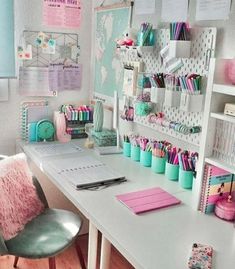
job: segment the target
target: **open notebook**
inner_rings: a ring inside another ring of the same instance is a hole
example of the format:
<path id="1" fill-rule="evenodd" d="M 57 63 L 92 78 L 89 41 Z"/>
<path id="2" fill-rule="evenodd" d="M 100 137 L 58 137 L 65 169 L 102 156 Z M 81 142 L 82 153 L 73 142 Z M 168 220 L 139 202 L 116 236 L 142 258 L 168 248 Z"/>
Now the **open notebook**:
<path id="1" fill-rule="evenodd" d="M 78 189 L 86 189 L 95 187 L 99 186 L 110 185 L 121 182 L 126 181 L 124 175 L 112 169 L 112 168 L 96 159 L 90 156 L 86 156 L 79 156 L 63 159 L 54 160 L 48 162 L 48 165 L 55 170 L 57 174 L 62 176 L 68 180 L 72 185 Z"/>
<path id="2" fill-rule="evenodd" d="M 130 210 L 136 214 L 142 213 L 148 211 L 162 208 L 181 203 L 181 201 L 172 195 L 162 189 L 158 187 L 154 188 L 148 189 L 142 191 L 132 192 L 124 194 L 118 195 L 116 196 L 118 200 L 128 207 Z"/>

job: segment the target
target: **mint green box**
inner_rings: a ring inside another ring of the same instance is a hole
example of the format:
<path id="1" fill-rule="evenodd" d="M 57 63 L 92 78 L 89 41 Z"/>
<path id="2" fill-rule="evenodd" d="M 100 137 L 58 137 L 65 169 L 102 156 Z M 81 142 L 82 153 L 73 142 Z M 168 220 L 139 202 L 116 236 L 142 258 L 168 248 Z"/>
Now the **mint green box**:
<path id="1" fill-rule="evenodd" d="M 131 145 L 131 159 L 134 161 L 139 162 L 140 160 L 140 146 L 135 146 Z"/>
<path id="2" fill-rule="evenodd" d="M 171 164 L 167 162 L 166 165 L 165 176 L 166 174 L 167 179 L 171 180 L 172 181 L 178 181 L 179 175 L 179 165 L 177 165 Z"/>
<path id="3" fill-rule="evenodd" d="M 152 155 L 153 154 L 149 151 L 145 151 L 141 150 L 140 153 L 140 162 L 143 166 L 147 167 L 151 167 Z"/>
<path id="4" fill-rule="evenodd" d="M 155 173 L 159 173 L 161 174 L 165 173 L 166 158 L 165 160 L 165 158 L 155 157 L 157 156 L 152 156 L 152 169 Z"/>
<path id="5" fill-rule="evenodd" d="M 193 177 L 193 172 L 191 171 L 187 171 L 180 169 L 179 170 L 179 183 L 182 188 L 187 189 L 192 189 Z"/>
<path id="6" fill-rule="evenodd" d="M 128 142 L 123 142 L 123 155 L 127 157 L 130 157 L 131 155 L 131 144 Z"/>

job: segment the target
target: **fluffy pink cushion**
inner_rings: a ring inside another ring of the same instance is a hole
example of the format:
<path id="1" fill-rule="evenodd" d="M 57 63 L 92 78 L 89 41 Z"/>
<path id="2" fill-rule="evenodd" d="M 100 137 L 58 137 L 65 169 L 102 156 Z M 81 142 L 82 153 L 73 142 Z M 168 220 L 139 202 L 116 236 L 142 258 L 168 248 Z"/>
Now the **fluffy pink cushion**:
<path id="1" fill-rule="evenodd" d="M 25 224 L 31 220 L 39 214 L 44 210 L 44 206 L 38 197 L 34 186 L 32 180 L 32 175 L 29 168 L 24 154 L 19 154 L 0 161 L 0 231 L 4 239 L 8 240 L 16 236 L 18 232 L 22 230 Z"/>

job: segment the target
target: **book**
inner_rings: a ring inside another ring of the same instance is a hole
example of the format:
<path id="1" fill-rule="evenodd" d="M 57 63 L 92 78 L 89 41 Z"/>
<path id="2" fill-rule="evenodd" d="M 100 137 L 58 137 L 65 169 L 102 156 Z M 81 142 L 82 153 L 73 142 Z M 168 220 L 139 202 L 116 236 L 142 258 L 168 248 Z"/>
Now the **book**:
<path id="1" fill-rule="evenodd" d="M 149 211 L 166 207 L 173 205 L 179 204 L 182 202 L 181 201 L 172 195 L 162 189 L 158 187 L 154 188 L 153 188 L 140 191 L 127 193 L 125 194 L 117 195 L 116 198 L 130 209 L 133 213 L 137 214 Z"/>
<path id="2" fill-rule="evenodd" d="M 215 205 L 218 200 L 226 198 L 230 195 L 230 189 L 232 192 L 232 194 L 235 190 L 235 185 L 234 183 L 231 190 L 231 184 L 233 175 L 227 171 L 224 170 L 212 165 L 206 164 L 204 171 L 204 175 L 203 180 L 201 197 L 199 210 L 207 214 L 214 211 Z"/>

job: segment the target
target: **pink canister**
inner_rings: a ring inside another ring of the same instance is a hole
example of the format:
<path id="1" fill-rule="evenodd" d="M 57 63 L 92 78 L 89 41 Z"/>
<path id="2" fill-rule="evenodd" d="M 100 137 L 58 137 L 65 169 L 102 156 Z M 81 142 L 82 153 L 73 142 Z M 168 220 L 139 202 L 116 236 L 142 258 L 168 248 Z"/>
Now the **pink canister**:
<path id="1" fill-rule="evenodd" d="M 230 197 L 226 199 L 222 199 L 218 201 L 217 202 L 215 208 L 215 213 L 219 218 L 224 219 L 229 221 L 233 221 L 235 218 L 235 202 L 231 200 L 231 196 L 228 196 Z"/>

